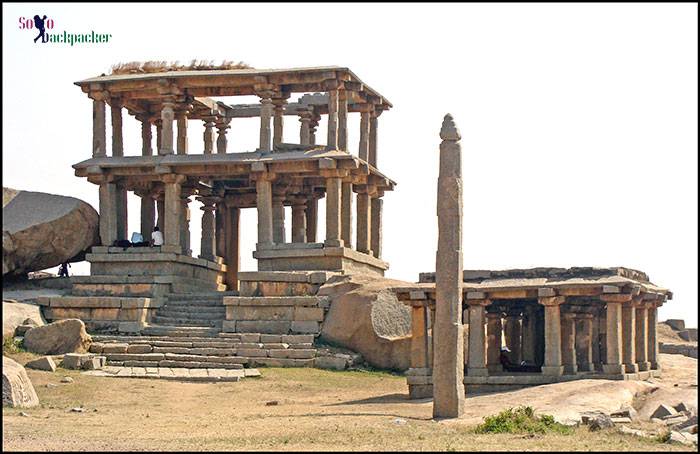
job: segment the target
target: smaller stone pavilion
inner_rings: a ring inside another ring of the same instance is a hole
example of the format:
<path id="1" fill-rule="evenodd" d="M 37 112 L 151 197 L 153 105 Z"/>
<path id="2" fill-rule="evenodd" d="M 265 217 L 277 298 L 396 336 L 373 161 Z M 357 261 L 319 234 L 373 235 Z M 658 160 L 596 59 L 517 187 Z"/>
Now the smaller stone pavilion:
<path id="1" fill-rule="evenodd" d="M 584 378 L 629 379 L 643 379 L 658 375 L 657 308 L 672 297 L 672 293 L 651 283 L 645 273 L 627 268 L 535 268 L 518 270 L 488 271 L 465 270 L 463 274 L 462 303 L 463 310 L 465 383 L 471 391 L 514 388 Z M 408 373 L 409 392 L 412 399 L 432 395 L 432 329 L 435 318 L 435 273 L 421 273 L 418 284 L 395 289 L 400 299 L 412 307 L 412 329 L 411 368 Z M 535 367 L 529 372 L 504 372 L 500 358 L 503 347 L 507 347 L 510 362 L 514 364 L 524 363 Z"/>

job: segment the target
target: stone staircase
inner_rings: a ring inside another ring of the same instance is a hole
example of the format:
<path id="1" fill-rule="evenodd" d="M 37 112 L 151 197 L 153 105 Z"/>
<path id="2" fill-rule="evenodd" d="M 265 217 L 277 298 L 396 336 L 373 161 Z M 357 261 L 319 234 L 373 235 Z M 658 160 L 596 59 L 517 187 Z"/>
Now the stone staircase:
<path id="1" fill-rule="evenodd" d="M 214 292 L 208 293 L 174 294 L 169 295 L 166 302 L 156 313 L 152 321 L 153 325 L 157 326 L 162 325 L 168 327 L 214 328 L 220 330 L 222 326 L 222 322 L 225 318 L 225 308 L 223 304 L 223 296 L 236 296 L 236 292 Z M 147 327 L 146 332 L 153 331 L 157 333 L 159 329 L 151 330 Z"/>

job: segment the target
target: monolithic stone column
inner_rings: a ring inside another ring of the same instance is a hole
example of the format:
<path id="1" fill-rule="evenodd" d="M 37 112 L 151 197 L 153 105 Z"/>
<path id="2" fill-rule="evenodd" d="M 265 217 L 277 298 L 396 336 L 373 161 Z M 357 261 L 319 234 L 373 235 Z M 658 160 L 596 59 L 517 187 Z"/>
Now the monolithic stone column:
<path id="1" fill-rule="evenodd" d="M 120 157 L 124 156 L 123 147 L 123 131 L 122 108 L 121 100 L 112 97 L 110 109 L 111 108 L 112 138 L 112 157 Z"/>
<path id="2" fill-rule="evenodd" d="M 359 141 L 358 154 L 359 158 L 368 161 L 369 157 L 370 127 L 370 112 L 366 111 L 361 111 L 360 132 L 360 136 Z"/>
<path id="3" fill-rule="evenodd" d="M 485 319 L 485 308 L 491 302 L 487 300 L 467 300 L 469 313 L 469 334 L 468 371 L 468 375 L 473 376 L 488 376 L 488 370 L 486 367 L 486 342 Z"/>
<path id="4" fill-rule="evenodd" d="M 260 131 L 260 141 L 259 150 L 262 152 L 270 152 L 272 149 L 272 141 L 270 125 L 270 121 L 273 111 L 272 98 L 271 100 L 272 92 L 270 91 L 265 91 L 257 94 L 261 97 L 261 103 L 260 118 L 261 122 Z"/>
<path id="5" fill-rule="evenodd" d="M 142 156 L 150 156 L 153 154 L 152 145 L 152 128 L 150 123 L 147 117 L 143 117 L 140 121 L 141 121 L 142 145 Z"/>
<path id="6" fill-rule="evenodd" d="M 341 190 L 342 182 L 340 177 L 328 177 L 326 180 L 326 236 L 325 245 L 333 247 L 342 247 L 344 243 L 341 237 Z"/>
<path id="7" fill-rule="evenodd" d="M 155 201 L 148 192 L 140 195 L 140 200 L 141 204 L 140 209 L 140 230 L 145 242 L 151 240 L 151 234 L 155 225 Z"/>
<path id="8" fill-rule="evenodd" d="M 411 352 L 410 367 L 416 369 L 426 369 L 431 367 L 428 356 L 428 333 L 427 308 L 424 306 L 412 306 L 412 323 Z"/>
<path id="9" fill-rule="evenodd" d="M 292 243 L 306 243 L 306 203 L 301 201 L 296 201 L 292 206 Z"/>
<path id="10" fill-rule="evenodd" d="M 327 149 L 338 149 L 338 127 L 339 91 L 336 87 L 328 91 L 329 99 L 328 108 L 327 131 Z M 336 82 L 335 85 L 337 88 L 337 81 L 331 81 Z"/>
<path id="11" fill-rule="evenodd" d="M 165 189 L 164 226 L 164 245 L 172 247 L 181 247 L 181 212 L 182 208 L 181 191 L 181 185 L 185 178 L 183 175 L 170 174 L 163 177 Z"/>
<path id="12" fill-rule="evenodd" d="M 201 208 L 203 211 L 201 223 L 201 252 L 199 257 L 206 260 L 215 261 L 216 238 L 215 219 L 214 213 L 215 209 L 214 204 L 214 200 L 210 198 L 201 198 L 200 201 L 204 204 Z"/>
<path id="13" fill-rule="evenodd" d="M 383 199 L 378 196 L 372 198 L 371 203 L 371 249 L 375 258 L 381 258 L 382 246 L 382 217 Z"/>
<path id="14" fill-rule="evenodd" d="M 310 111 L 300 111 L 300 116 L 299 120 L 301 124 L 300 129 L 300 145 L 311 145 L 310 138 L 310 131 L 311 115 L 312 115 Z"/>
<path id="15" fill-rule="evenodd" d="M 528 364 L 535 364 L 535 349 L 536 333 L 535 312 L 535 308 L 529 305 L 525 307 L 522 319 L 521 348 L 521 357 Z"/>
<path id="16" fill-rule="evenodd" d="M 358 186 L 357 193 L 357 244 L 356 249 L 360 252 L 372 255 L 373 253 L 371 249 L 371 206 L 369 190 L 366 186 Z"/>
<path id="17" fill-rule="evenodd" d="M 625 371 L 622 362 L 622 306 L 620 300 L 616 298 L 606 298 L 606 295 L 602 295 L 601 299 L 607 303 L 606 320 L 606 362 L 603 366 L 603 370 L 605 374 L 621 374 Z M 619 295 L 610 295 L 615 297 Z"/>
<path id="18" fill-rule="evenodd" d="M 164 195 L 162 195 L 156 200 L 157 214 L 157 225 L 160 231 L 164 233 L 165 206 Z"/>
<path id="19" fill-rule="evenodd" d="M 271 245 L 274 243 L 273 234 L 273 221 L 272 198 L 272 188 L 271 181 L 264 175 L 260 175 L 256 181 L 256 192 L 258 223 L 258 247 Z"/>
<path id="20" fill-rule="evenodd" d="M 286 197 L 283 195 L 275 195 L 272 200 L 273 220 L 273 239 L 275 244 L 281 244 L 286 242 L 285 217 L 284 201 Z"/>
<path id="21" fill-rule="evenodd" d="M 123 182 L 119 182 L 116 186 L 117 215 L 117 239 L 128 239 L 128 217 L 127 194 L 127 189 L 123 186 Z"/>
<path id="22" fill-rule="evenodd" d="M 638 367 L 636 363 L 636 358 L 635 345 L 636 347 L 635 330 L 636 325 L 635 318 L 635 308 L 632 300 L 622 304 L 622 340 L 623 362 L 626 373 L 634 373 L 638 372 Z"/>
<path id="23" fill-rule="evenodd" d="M 225 224 L 226 208 L 221 198 L 216 198 L 215 225 L 216 250 L 215 255 L 219 257 L 225 257 L 226 253 L 226 241 Z"/>
<path id="24" fill-rule="evenodd" d="M 213 118 L 207 118 L 204 123 L 205 129 L 203 134 L 204 144 L 204 154 L 212 154 L 214 149 L 214 128 L 216 125 Z"/>
<path id="25" fill-rule="evenodd" d="M 274 107 L 273 130 L 273 145 L 277 146 L 283 143 L 284 115 L 285 105 L 287 102 L 287 97 L 281 97 L 279 98 L 273 98 L 272 101 Z"/>
<path id="26" fill-rule="evenodd" d="M 635 324 L 636 322 L 635 331 L 636 346 L 635 344 L 636 361 L 639 371 L 648 371 L 650 368 L 650 363 L 648 360 L 648 316 L 647 309 L 644 303 L 640 299 L 635 301 Z"/>
<path id="27" fill-rule="evenodd" d="M 347 91 L 343 89 L 344 90 L 339 90 L 338 103 L 338 148 L 344 151 L 348 151 L 347 119 L 348 111 Z"/>
<path id="28" fill-rule="evenodd" d="M 320 114 L 313 111 L 312 118 L 311 122 L 309 126 L 309 145 L 316 145 L 316 131 L 319 124 L 321 118 Z"/>
<path id="29" fill-rule="evenodd" d="M 182 249 L 182 253 L 186 255 L 191 255 L 190 240 L 190 230 L 189 226 L 190 222 L 190 216 L 189 203 L 190 201 L 188 196 L 182 196 L 181 201 L 182 206 L 181 207 L 180 214 L 181 218 L 180 223 L 180 242 Z"/>
<path id="30" fill-rule="evenodd" d="M 156 149 L 159 155 L 162 147 L 162 119 L 158 119 L 154 122 L 156 126 Z"/>
<path id="31" fill-rule="evenodd" d="M 575 336 L 576 332 L 575 327 L 575 314 L 571 313 L 561 314 L 561 345 L 562 363 L 564 367 L 564 374 L 569 375 L 576 374 L 577 370 Z"/>
<path id="32" fill-rule="evenodd" d="M 317 232 L 318 210 L 318 199 L 313 195 L 307 199 L 306 204 L 305 214 L 306 230 L 306 242 L 313 243 L 317 241 Z"/>
<path id="33" fill-rule="evenodd" d="M 102 157 L 107 156 L 106 141 L 106 104 L 103 98 L 99 95 L 93 95 L 98 98 L 93 100 L 93 140 L 92 146 L 93 150 L 92 155 L 94 157 Z"/>
<path id="34" fill-rule="evenodd" d="M 594 371 L 593 356 L 593 315 L 589 314 L 579 314 L 578 317 L 580 329 L 578 326 L 575 333 L 576 341 L 576 347 L 580 354 L 581 361 L 579 362 L 577 357 L 577 369 L 581 372 L 590 372 Z"/>
<path id="35" fill-rule="evenodd" d="M 376 111 L 376 110 L 372 112 L 370 119 L 369 146 L 368 161 L 372 166 L 377 167 L 378 145 L 378 117 L 381 113 L 381 111 Z"/>
<path id="36" fill-rule="evenodd" d="M 648 359 L 651 369 L 656 370 L 660 370 L 661 368 L 658 359 L 657 325 L 657 306 L 653 303 L 649 303 L 647 307 L 648 329 L 647 335 L 648 335 L 647 351 Z"/>
<path id="37" fill-rule="evenodd" d="M 342 212 L 341 217 L 341 226 L 342 232 L 341 236 L 345 244 L 345 247 L 352 248 L 353 222 L 353 202 L 353 184 L 350 182 L 343 182 L 341 190 L 341 208 Z"/>
<path id="38" fill-rule="evenodd" d="M 487 320 L 487 367 L 490 373 L 502 371 L 503 368 L 500 362 L 500 356 L 502 344 L 502 314 L 499 310 L 495 312 L 490 312 L 486 314 Z"/>
<path id="39" fill-rule="evenodd" d="M 447 114 L 444 119 L 440 133 L 441 137 L 437 208 L 439 233 L 436 260 L 436 321 L 433 335 L 435 344 L 433 368 L 433 391 L 434 397 L 433 416 L 456 418 L 463 415 L 465 394 L 464 383 L 464 365 L 462 311 L 462 280 L 463 276 L 462 255 L 462 192 L 460 135 L 451 115 Z M 370 208 L 369 194 L 358 194 L 358 221 L 361 216 L 367 216 L 366 227 L 370 228 L 368 212 Z M 358 250 L 365 245 L 369 249 L 369 232 L 361 235 L 358 222 Z"/>
<path id="40" fill-rule="evenodd" d="M 591 333 L 592 355 L 593 370 L 600 371 L 602 370 L 602 364 L 604 360 L 601 349 L 601 335 L 599 327 L 601 323 L 600 316 L 598 310 L 592 315 L 591 326 Z"/>
<path id="41" fill-rule="evenodd" d="M 225 223 L 226 243 L 225 263 L 227 264 L 226 277 L 227 290 L 239 290 L 238 274 L 240 269 L 240 208 L 234 207 L 228 207 Z"/>
<path id="42" fill-rule="evenodd" d="M 188 153 L 187 127 L 188 123 L 187 117 L 188 111 L 186 110 L 178 110 L 176 114 L 177 124 L 177 155 L 184 155 Z"/>
<path id="43" fill-rule="evenodd" d="M 162 103 L 161 118 L 161 128 L 160 135 L 161 143 L 159 151 L 160 155 L 174 154 L 173 143 L 173 133 L 174 111 L 175 103 L 170 100 L 166 100 Z"/>
<path id="44" fill-rule="evenodd" d="M 504 330 L 506 345 L 511 352 L 510 357 L 512 361 L 518 364 L 522 361 L 521 342 L 521 329 L 520 310 L 507 312 L 505 328 Z"/>
<path id="45" fill-rule="evenodd" d="M 565 301 L 565 297 L 557 296 L 551 297 L 539 297 L 538 302 L 544 306 L 545 355 L 542 370 L 543 375 L 551 375 L 558 376 L 563 374 L 564 370 L 562 363 L 561 332 L 561 326 L 560 305 Z"/>
<path id="46" fill-rule="evenodd" d="M 226 130 L 230 129 L 229 122 L 230 124 L 230 119 L 228 120 L 221 120 L 216 123 L 217 133 L 216 148 L 217 146 L 217 154 L 223 154 L 227 153 L 227 143 Z"/>
<path id="47" fill-rule="evenodd" d="M 117 189 L 114 183 L 104 182 L 99 185 L 99 228 L 101 243 L 102 246 L 111 246 L 117 238 Z"/>

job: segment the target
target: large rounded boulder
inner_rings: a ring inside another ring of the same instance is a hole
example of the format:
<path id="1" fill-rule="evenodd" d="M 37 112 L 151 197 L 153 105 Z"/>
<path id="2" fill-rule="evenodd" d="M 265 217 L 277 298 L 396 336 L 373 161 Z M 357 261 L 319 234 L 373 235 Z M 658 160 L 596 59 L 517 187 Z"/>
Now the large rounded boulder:
<path id="1" fill-rule="evenodd" d="M 21 276 L 32 271 L 37 271 L 53 267 L 65 262 L 81 260 L 88 249 L 99 243 L 99 217 L 96 211 L 88 204 L 76 198 L 37 192 L 19 191 L 3 187 L 3 276 Z"/>
<path id="2" fill-rule="evenodd" d="M 39 400 L 34 388 L 23 366 L 8 357 L 3 356 L 2 371 L 2 394 L 3 406 L 16 407 L 33 407 L 39 405 Z"/>
<path id="3" fill-rule="evenodd" d="M 410 285 L 404 282 L 384 278 L 373 275 L 345 275 L 331 278 L 319 289 L 318 296 L 329 296 L 331 303 L 322 325 L 321 340 L 359 352 L 367 362 L 375 367 L 402 371 L 408 369 L 410 364 L 411 318 L 410 308 L 399 302 L 391 287 Z"/>
<path id="4" fill-rule="evenodd" d="M 64 319 L 42 326 L 29 329 L 24 336 L 23 347 L 27 350 L 33 353 L 45 355 L 57 355 L 76 352 L 81 353 L 87 352 L 92 340 L 90 336 L 86 331 L 84 323 L 78 319 Z"/>
<path id="5" fill-rule="evenodd" d="M 37 326 L 46 325 L 42 315 L 40 306 L 33 304 L 19 302 L 12 300 L 3 300 L 2 307 L 3 338 L 8 337 L 13 337 L 18 326 L 23 325 L 26 320 L 31 319 Z"/>

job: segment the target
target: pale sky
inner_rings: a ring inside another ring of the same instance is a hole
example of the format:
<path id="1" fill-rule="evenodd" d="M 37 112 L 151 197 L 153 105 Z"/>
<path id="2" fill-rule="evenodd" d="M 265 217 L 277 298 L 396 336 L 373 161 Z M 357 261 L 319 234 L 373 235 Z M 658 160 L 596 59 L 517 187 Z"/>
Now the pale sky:
<path id="1" fill-rule="evenodd" d="M 3 4 L 3 186 L 75 196 L 98 208 L 98 187 L 74 176 L 71 165 L 91 157 L 92 103 L 72 82 L 108 72 L 113 63 L 136 60 L 240 59 L 259 69 L 331 65 L 346 66 L 395 105 L 379 118 L 379 168 L 398 183 L 394 192 L 385 195 L 383 258 L 390 263 L 389 277 L 415 282 L 419 272 L 434 270 L 437 239 L 436 196 L 439 132 L 444 113 L 452 113 L 462 133 L 464 192 L 464 268 L 497 269 L 544 266 L 624 266 L 645 271 L 654 283 L 672 289 L 675 297 L 660 309 L 660 319 L 684 318 L 689 326 L 697 326 L 698 182 L 698 39 L 697 4 L 326 4 L 223 5 L 198 3 L 164 5 L 142 4 Z M 110 44 L 33 44 L 37 31 L 19 29 L 20 17 L 32 18 L 36 13 L 54 19 L 54 32 L 113 34 Z M 258 120 L 234 120 L 229 135 L 229 151 L 251 151 L 257 146 Z M 242 268 L 254 271 L 255 210 L 244 210 L 242 217 Z M 126 155 L 140 155 L 140 128 L 131 116 L 124 121 Z M 193 202 L 191 227 L 194 255 L 199 254 L 200 204 Z M 190 122 L 190 152 L 201 153 L 202 122 Z M 129 231 L 139 230 L 139 199 L 131 196 Z M 350 143 L 356 155 L 360 116 L 350 114 Z M 285 141 L 298 142 L 298 121 L 285 118 Z M 73 265 L 72 271 L 87 275 L 87 263 Z M 229 103 L 255 102 L 251 99 L 224 98 Z M 325 138 L 324 126 L 316 137 Z"/>

